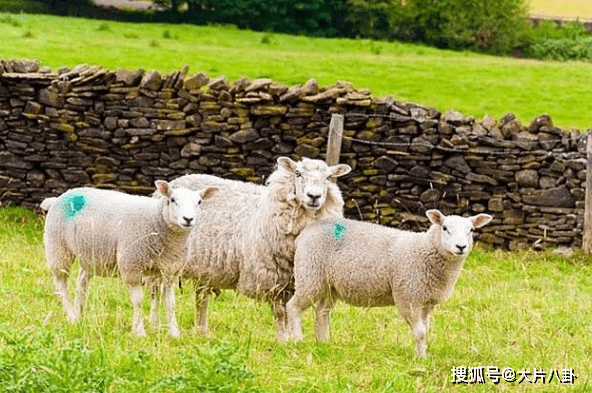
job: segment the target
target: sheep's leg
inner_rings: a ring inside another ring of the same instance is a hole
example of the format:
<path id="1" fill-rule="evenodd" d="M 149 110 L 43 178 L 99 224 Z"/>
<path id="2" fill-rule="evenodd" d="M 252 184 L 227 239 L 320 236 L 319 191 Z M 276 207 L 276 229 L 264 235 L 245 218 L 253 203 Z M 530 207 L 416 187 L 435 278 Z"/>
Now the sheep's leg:
<path id="1" fill-rule="evenodd" d="M 288 338 L 286 330 L 287 324 L 286 303 L 279 301 L 270 301 L 270 302 L 277 325 L 277 341 L 281 343 L 286 342 Z"/>
<path id="2" fill-rule="evenodd" d="M 208 306 L 210 292 L 210 288 L 201 287 L 196 282 L 195 297 L 195 306 L 194 325 L 196 329 L 199 328 L 200 334 L 205 336 L 208 332 L 207 310 Z"/>
<path id="3" fill-rule="evenodd" d="M 90 275 L 84 268 L 80 267 L 78 274 L 77 279 L 76 291 L 74 304 L 73 311 L 74 320 L 78 320 L 81 316 L 87 298 Z"/>
<path id="4" fill-rule="evenodd" d="M 409 308 L 401 311 L 401 313 L 411 328 L 412 333 L 416 341 L 416 355 L 421 358 L 426 357 L 427 341 L 427 317 L 429 317 L 429 312 L 426 308 L 419 306 L 415 307 L 413 306 Z"/>
<path id="5" fill-rule="evenodd" d="M 166 310 L 169 328 L 170 334 L 173 337 L 180 337 L 180 333 L 175 314 L 175 302 L 174 285 L 178 280 L 170 278 L 165 280 L 163 287 L 163 301 Z"/>
<path id="6" fill-rule="evenodd" d="M 310 299 L 311 298 L 301 296 L 297 291 L 291 299 L 287 302 L 286 309 L 289 329 L 291 336 L 294 341 L 302 341 L 304 337 L 302 330 L 302 313 L 309 307 L 313 304 Z"/>
<path id="7" fill-rule="evenodd" d="M 150 320 L 152 326 L 156 331 L 159 326 L 159 302 L 161 286 L 161 282 L 159 279 L 155 279 L 151 278 L 149 282 L 151 297 Z"/>
<path id="8" fill-rule="evenodd" d="M 319 299 L 316 308 L 315 331 L 316 336 L 318 341 L 325 342 L 329 340 L 329 335 L 330 313 L 335 304 L 334 297 L 330 294 L 327 296 L 325 296 Z"/>
<path id="9" fill-rule="evenodd" d="M 145 337 L 146 335 L 141 308 L 143 297 L 143 290 L 140 282 L 138 283 L 130 284 L 131 299 L 134 309 L 133 313 L 132 328 L 135 334 L 140 337 Z"/>
<path id="10" fill-rule="evenodd" d="M 78 321 L 79 317 L 76 314 L 69 295 L 67 283 L 68 279 L 68 272 L 61 271 L 57 272 L 54 271 L 54 275 L 53 280 L 55 293 L 60 297 L 62 304 L 64 310 L 69 321 L 73 323 Z"/>

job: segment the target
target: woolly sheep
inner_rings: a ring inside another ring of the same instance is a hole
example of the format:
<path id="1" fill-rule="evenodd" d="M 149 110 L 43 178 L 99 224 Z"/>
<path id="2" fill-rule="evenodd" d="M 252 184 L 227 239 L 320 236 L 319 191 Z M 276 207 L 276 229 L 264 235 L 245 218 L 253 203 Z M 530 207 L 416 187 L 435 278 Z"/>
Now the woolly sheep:
<path id="1" fill-rule="evenodd" d="M 112 276 L 119 274 L 130 288 L 133 307 L 133 332 L 139 336 L 145 336 L 141 305 L 143 294 L 141 284 L 143 275 L 161 275 L 164 283 L 164 301 L 168 317 L 170 334 L 177 338 L 180 334 L 175 316 L 174 283 L 183 269 L 185 242 L 197 220 L 197 210 L 202 200 L 208 198 L 218 187 L 203 187 L 199 192 L 181 188 L 173 189 L 167 182 L 158 180 L 155 184 L 161 199 L 130 195 L 115 191 L 90 188 L 77 188 L 69 190 L 57 198 L 46 198 L 41 206 L 48 209 L 45 225 L 44 243 L 47 262 L 53 274 L 55 290 L 61 299 L 66 314 L 71 323 L 79 320 L 86 297 L 89 279 L 93 276 Z M 80 263 L 74 306 L 70 301 L 67 284 L 70 269 L 76 257 Z"/>
<path id="2" fill-rule="evenodd" d="M 420 233 L 399 230 L 374 224 L 344 219 L 323 220 L 307 226 L 297 238 L 294 263 L 295 285 L 295 294 L 287 304 L 288 324 L 293 340 L 302 340 L 301 313 L 316 302 L 316 314 L 315 331 L 318 341 L 328 341 L 330 312 L 337 299 L 355 306 L 370 307 L 396 305 L 400 313 L 410 326 L 417 343 L 416 355 L 423 357 L 427 348 L 426 337 L 430 315 L 435 306 L 443 301 L 451 294 L 463 263 L 472 247 L 472 230 L 484 226 L 493 218 L 489 215 L 481 214 L 467 218 L 456 216 L 445 216 L 436 209 L 425 212 L 432 225 L 426 232 Z"/>
<path id="3" fill-rule="evenodd" d="M 181 186 L 193 189 L 200 188 L 205 184 L 213 184 L 223 189 L 221 195 L 200 210 L 198 217 L 199 223 L 192 229 L 188 243 L 188 259 L 183 276 L 194 280 L 196 285 L 196 323 L 202 334 L 207 334 L 207 304 L 209 295 L 213 290 L 232 289 L 249 297 L 269 302 L 277 322 L 279 341 L 286 341 L 286 323 L 285 305 L 293 291 L 293 271 L 294 239 L 306 225 L 320 219 L 343 216 L 343 199 L 334 179 L 350 172 L 351 168 L 344 164 L 329 166 L 323 161 L 304 158 L 298 163 L 284 156 L 277 159 L 277 168 L 269 177 L 265 186 L 218 178 L 208 175 L 186 175 L 171 182 L 172 187 Z"/>

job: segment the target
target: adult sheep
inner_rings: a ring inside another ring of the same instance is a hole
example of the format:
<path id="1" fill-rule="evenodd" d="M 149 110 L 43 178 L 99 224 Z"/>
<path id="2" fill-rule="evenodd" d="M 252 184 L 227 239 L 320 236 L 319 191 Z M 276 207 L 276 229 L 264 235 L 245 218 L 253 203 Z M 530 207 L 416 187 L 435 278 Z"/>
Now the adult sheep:
<path id="1" fill-rule="evenodd" d="M 353 220 L 323 220 L 306 227 L 296 240 L 296 250 L 294 262 L 295 294 L 287 304 L 288 323 L 293 340 L 302 340 L 301 313 L 316 302 L 316 315 L 315 330 L 317 339 L 324 341 L 328 340 L 330 311 L 338 299 L 355 306 L 368 307 L 395 305 L 410 327 L 417 343 L 416 354 L 421 357 L 425 356 L 429 317 L 435 306 L 445 300 L 452 292 L 464 261 L 472 247 L 472 231 L 489 223 L 493 217 L 484 213 L 467 218 L 456 216 L 445 216 L 437 210 L 430 210 L 425 213 L 432 224 L 426 232 L 416 233 Z"/>
<path id="2" fill-rule="evenodd" d="M 207 331 L 207 308 L 208 296 L 213 290 L 232 289 L 249 297 L 270 302 L 278 328 L 278 341 L 286 341 L 286 322 L 285 305 L 293 291 L 293 274 L 294 240 L 305 226 L 320 219 L 342 217 L 344 203 L 335 179 L 350 172 L 351 168 L 345 164 L 329 166 L 323 161 L 304 158 L 297 163 L 286 157 L 279 157 L 277 161 L 277 168 L 268 178 L 265 186 L 197 174 L 184 176 L 170 182 L 173 187 L 182 186 L 197 190 L 207 184 L 217 185 L 224 192 L 200 210 L 198 217 L 199 223 L 192 229 L 188 243 L 188 259 L 183 276 L 194 280 L 196 285 L 196 323 L 204 335 Z"/>
<path id="3" fill-rule="evenodd" d="M 164 301 L 168 317 L 170 334 L 177 338 L 180 334 L 175 316 L 174 283 L 183 269 L 185 244 L 191 229 L 196 223 L 198 206 L 215 191 L 217 187 L 203 187 L 196 191 L 180 188 L 173 189 L 167 182 L 158 180 L 156 186 L 161 199 L 130 195 L 115 191 L 90 188 L 77 188 L 69 190 L 57 198 L 48 198 L 42 202 L 43 208 L 48 210 L 44 230 L 44 243 L 47 262 L 53 274 L 55 290 L 60 297 L 68 319 L 72 322 L 79 320 L 86 297 L 89 280 L 92 276 L 111 276 L 119 274 L 130 289 L 133 306 L 133 331 L 139 336 L 145 336 L 141 307 L 143 292 L 141 285 L 143 275 L 162 275 L 164 288 Z M 77 257 L 80 265 L 76 289 L 76 297 L 73 306 L 68 293 L 67 282 L 71 266 Z"/>

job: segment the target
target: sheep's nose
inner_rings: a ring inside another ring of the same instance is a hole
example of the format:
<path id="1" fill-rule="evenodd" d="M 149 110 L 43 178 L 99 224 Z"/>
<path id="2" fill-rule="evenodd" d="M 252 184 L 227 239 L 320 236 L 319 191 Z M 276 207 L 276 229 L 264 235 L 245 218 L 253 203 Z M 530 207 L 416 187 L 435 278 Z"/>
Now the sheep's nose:
<path id="1" fill-rule="evenodd" d="M 193 218 L 191 218 L 183 216 L 184 221 L 185 219 L 186 225 L 191 225 L 191 224 L 193 220 Z"/>
<path id="2" fill-rule="evenodd" d="M 466 245 L 456 245 L 456 246 L 460 253 L 463 253 L 464 251 L 467 247 Z"/>
<path id="3" fill-rule="evenodd" d="M 319 194 L 313 194 L 309 192 L 308 194 L 307 192 L 307 196 L 313 201 L 311 202 L 314 202 L 322 196 Z"/>

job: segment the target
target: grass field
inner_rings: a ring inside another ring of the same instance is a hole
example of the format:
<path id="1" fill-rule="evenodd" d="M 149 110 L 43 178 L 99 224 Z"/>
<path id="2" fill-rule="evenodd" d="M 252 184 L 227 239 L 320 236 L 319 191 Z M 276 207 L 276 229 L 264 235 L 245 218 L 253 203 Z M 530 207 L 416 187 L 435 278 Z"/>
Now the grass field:
<path id="1" fill-rule="evenodd" d="M 452 367 L 509 367 L 516 371 L 542 369 L 548 375 L 553 370 L 573 369 L 575 384 L 560 383 L 556 376 L 550 383 L 506 382 L 502 379 L 496 386 L 484 372 L 484 384 L 470 384 L 471 391 L 483 392 L 564 391 L 586 392 L 592 390 L 592 334 L 590 322 L 592 314 L 592 271 L 588 258 L 579 251 L 569 258 L 528 251 L 511 254 L 477 247 L 468 259 L 452 297 L 435 310 L 426 359 L 415 359 L 413 340 L 409 329 L 393 308 L 361 309 L 339 304 L 332 317 L 332 337 L 329 343 L 319 345 L 312 337 L 312 312 L 305 313 L 305 343 L 283 345 L 276 343 L 273 318 L 267 306 L 227 292 L 212 301 L 210 316 L 211 336 L 203 338 L 192 331 L 192 296 L 188 287 L 178 295 L 178 317 L 184 336 L 180 339 L 170 339 L 164 327 L 158 333 L 150 330 L 147 338 L 139 339 L 131 335 L 131 304 L 128 293 L 119 279 L 93 278 L 85 315 L 78 325 L 66 323 L 60 303 L 53 293 L 50 275 L 44 260 L 42 242 L 43 217 L 21 208 L 0 208 L 0 315 L 0 391 L 5 392 L 413 392 L 455 392 L 462 387 L 452 383 Z"/>
<path id="2" fill-rule="evenodd" d="M 340 80 L 348 81 L 358 88 L 369 88 L 377 97 L 390 95 L 399 100 L 419 103 L 445 111 L 451 108 L 480 119 L 487 113 L 498 119 L 510 111 L 526 124 L 542 113 L 550 114 L 558 126 L 565 128 L 575 127 L 584 130 L 592 127 L 592 101 L 585 98 L 592 95 L 592 86 L 589 82 L 592 72 L 589 63 L 563 63 L 520 60 L 441 50 L 409 44 L 377 42 L 367 40 L 327 39 L 243 31 L 230 27 L 204 27 L 184 25 L 136 24 L 44 16 L 0 14 L 0 54 L 3 59 L 16 58 L 40 59 L 41 63 L 55 70 L 62 66 L 72 67 L 81 63 L 99 65 L 112 69 L 155 69 L 165 73 L 179 69 L 187 63 L 190 67 L 190 73 L 202 71 L 212 77 L 225 75 L 232 81 L 244 75 L 250 78 L 269 77 L 288 85 L 301 84 L 314 76 L 322 87 Z"/>

